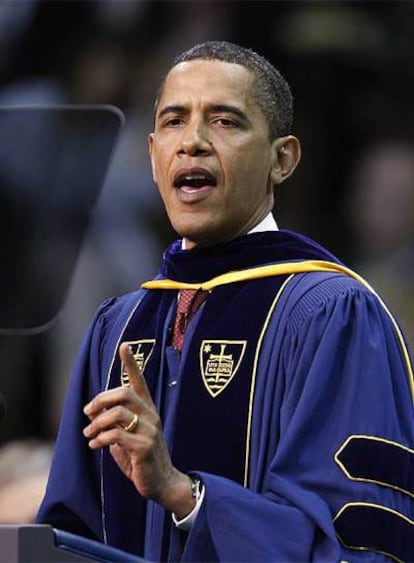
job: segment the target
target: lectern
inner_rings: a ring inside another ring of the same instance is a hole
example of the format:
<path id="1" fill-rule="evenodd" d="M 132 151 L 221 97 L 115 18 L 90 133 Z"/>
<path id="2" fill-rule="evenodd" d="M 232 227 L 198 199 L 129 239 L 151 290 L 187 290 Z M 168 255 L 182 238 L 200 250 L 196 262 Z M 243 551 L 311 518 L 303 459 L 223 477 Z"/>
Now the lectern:
<path id="1" fill-rule="evenodd" d="M 95 541 L 90 540 L 70 533 L 55 529 L 48 525 L 26 525 L 10 526 L 0 526 L 0 563 L 83 563 L 96 562 L 107 563 L 111 562 L 128 563 L 145 563 L 144 559 Z"/>

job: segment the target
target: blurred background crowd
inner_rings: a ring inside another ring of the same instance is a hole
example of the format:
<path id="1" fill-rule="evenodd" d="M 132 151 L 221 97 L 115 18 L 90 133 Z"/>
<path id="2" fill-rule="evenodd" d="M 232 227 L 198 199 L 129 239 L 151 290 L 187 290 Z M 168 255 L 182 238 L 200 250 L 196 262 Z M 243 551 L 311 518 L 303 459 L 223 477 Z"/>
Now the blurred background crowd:
<path id="1" fill-rule="evenodd" d="M 0 390 L 7 402 L 7 416 L 0 424 L 0 522 L 30 521 L 37 505 L 46 474 L 70 372 L 81 338 L 97 306 L 107 297 L 133 290 L 156 273 L 164 247 L 174 238 L 152 180 L 147 155 L 147 134 L 151 131 L 153 101 L 159 82 L 174 55 L 199 42 L 217 38 L 237 42 L 266 56 L 282 71 L 292 88 L 295 100 L 294 132 L 302 140 L 303 158 L 297 173 L 276 192 L 275 215 L 280 227 L 300 231 L 318 240 L 363 274 L 386 297 L 414 347 L 414 64 L 414 2 L 409 1 L 155 0 L 0 0 L 0 218 L 1 248 L 0 315 Z M 90 105 L 119 107 L 126 120 L 109 107 L 110 127 L 91 118 Z M 47 318 L 33 321 L 39 311 L 50 311 Z"/>

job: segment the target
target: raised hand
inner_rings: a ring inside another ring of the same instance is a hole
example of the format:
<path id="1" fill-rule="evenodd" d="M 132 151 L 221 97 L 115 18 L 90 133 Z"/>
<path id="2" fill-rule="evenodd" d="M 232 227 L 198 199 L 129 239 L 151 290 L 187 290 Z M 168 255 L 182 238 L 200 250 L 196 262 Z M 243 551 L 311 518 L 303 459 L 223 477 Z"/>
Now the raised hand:
<path id="1" fill-rule="evenodd" d="M 181 518 L 190 513 L 195 504 L 191 489 L 191 479 L 186 475 L 178 471 L 172 464 L 163 433 L 161 421 L 144 379 L 127 344 L 122 343 L 119 352 L 129 378 L 130 387 L 118 387 L 98 394 L 83 410 L 91 422 L 82 432 L 89 440 L 89 447 L 95 450 L 109 445 L 111 455 L 121 470 L 134 484 L 139 493 L 144 497 L 154 500 Z"/>

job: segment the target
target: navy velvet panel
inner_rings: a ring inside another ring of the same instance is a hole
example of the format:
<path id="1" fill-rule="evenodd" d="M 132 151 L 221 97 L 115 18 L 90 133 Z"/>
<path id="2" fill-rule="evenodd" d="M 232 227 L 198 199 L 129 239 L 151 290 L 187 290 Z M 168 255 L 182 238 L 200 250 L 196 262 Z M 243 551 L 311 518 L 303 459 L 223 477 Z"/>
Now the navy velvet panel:
<path id="1" fill-rule="evenodd" d="M 182 363 L 180 370 L 181 383 L 178 407 L 179 416 L 176 421 L 172 456 L 174 465 L 182 471 L 199 470 L 223 476 L 242 484 L 244 476 L 249 402 L 257 345 L 272 303 L 286 276 L 233 284 L 217 288 L 207 297 L 201 319 L 193 334 L 188 348 L 183 350 Z"/>
<path id="2" fill-rule="evenodd" d="M 142 555 L 142 547 L 144 543 L 145 529 L 144 525 L 147 508 L 147 501 L 140 496 L 133 484 L 120 470 L 110 454 L 109 449 L 105 447 L 103 451 L 102 466 L 103 470 L 104 504 L 105 519 L 111 526 L 107 528 L 108 542 L 112 545 Z M 131 318 L 122 335 L 122 341 L 132 342 L 141 339 L 151 339 L 155 341 L 143 373 L 152 397 L 156 396 L 161 355 L 161 345 L 164 326 L 164 318 L 174 298 L 175 292 L 161 292 L 157 290 L 146 294 L 140 306 Z M 122 369 L 119 356 L 116 352 L 109 381 L 108 388 L 120 387 Z M 128 516 L 124 519 L 116 516 L 119 512 L 119 499 L 122 499 L 122 512 Z M 136 345 L 132 345 L 133 352 L 136 352 Z M 144 346 L 143 350 L 148 353 L 149 349 Z M 142 523 L 137 528 L 137 522 Z"/>
<path id="3" fill-rule="evenodd" d="M 400 561 L 414 561 L 414 525 L 400 515 L 375 505 L 354 504 L 346 507 L 335 521 L 335 527 L 342 543 L 347 547 L 355 549 L 361 548 L 386 554 Z"/>
<path id="4" fill-rule="evenodd" d="M 414 495 L 414 452 L 396 444 L 376 439 L 365 437 L 352 437 L 339 454 L 338 459 L 352 478 L 372 481 L 387 486 L 395 487 L 410 494 Z"/>

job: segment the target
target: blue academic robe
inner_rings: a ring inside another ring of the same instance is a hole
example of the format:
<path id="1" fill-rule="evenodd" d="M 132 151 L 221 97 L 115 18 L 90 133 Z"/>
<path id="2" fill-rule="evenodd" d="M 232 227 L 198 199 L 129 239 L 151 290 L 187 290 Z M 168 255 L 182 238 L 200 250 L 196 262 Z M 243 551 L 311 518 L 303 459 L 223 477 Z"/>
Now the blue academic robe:
<path id="1" fill-rule="evenodd" d="M 176 300 L 176 290 L 152 289 L 109 300 L 100 307 L 86 335 L 71 380 L 46 493 L 37 521 L 106 542 L 152 560 L 215 561 L 301 561 L 414 560 L 414 474 L 413 379 L 404 339 L 380 299 L 360 281 L 340 272 L 310 272 L 237 282 L 214 289 L 187 329 L 182 356 L 179 360 L 168 344 Z M 180 469 L 200 475 L 207 493 L 191 533 L 178 532 L 161 506 L 141 498 L 113 461 L 107 449 L 91 453 L 81 430 L 88 423 L 81 409 L 98 392 L 122 383 L 123 372 L 116 354 L 120 341 L 134 342 L 153 397 L 164 421 L 164 430 L 173 460 Z M 166 252 L 160 277 L 196 284 L 229 271 L 282 263 L 297 264 L 303 260 L 339 261 L 313 241 L 286 231 L 249 235 L 216 248 L 182 252 L 176 243 Z M 220 369 L 227 373 L 224 385 L 215 391 Z M 262 320 L 256 326 L 253 319 L 262 314 Z"/>

